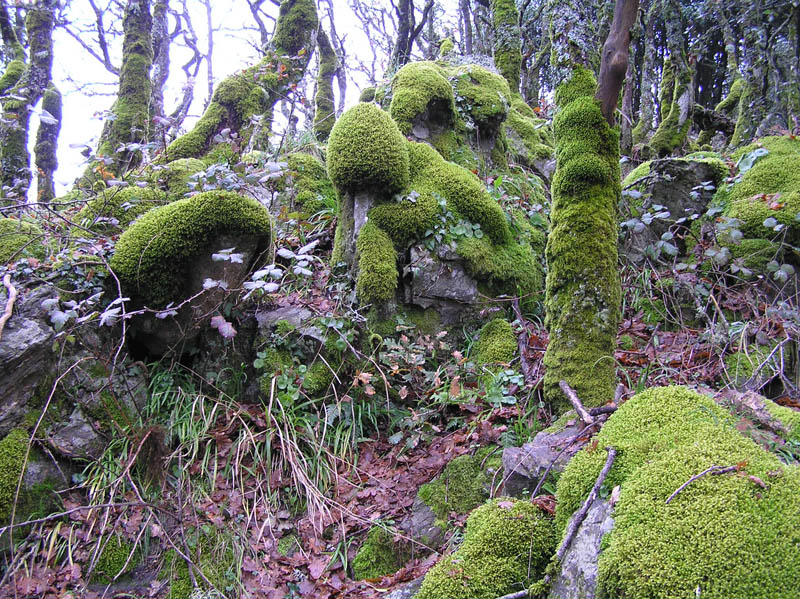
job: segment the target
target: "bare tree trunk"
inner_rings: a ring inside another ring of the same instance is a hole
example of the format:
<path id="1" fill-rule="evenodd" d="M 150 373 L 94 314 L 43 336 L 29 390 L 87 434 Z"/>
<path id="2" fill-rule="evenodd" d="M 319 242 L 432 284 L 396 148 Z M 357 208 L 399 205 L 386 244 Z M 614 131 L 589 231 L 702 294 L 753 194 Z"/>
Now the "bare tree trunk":
<path id="1" fill-rule="evenodd" d="M 207 74 L 207 96 L 204 105 L 204 109 L 207 109 L 213 96 L 214 88 L 213 63 L 214 31 L 212 19 L 212 13 L 210 0 L 202 0 L 206 10 L 207 46 L 206 58 Z"/>
<path id="2" fill-rule="evenodd" d="M 463 33 L 464 53 L 467 55 L 472 55 L 473 51 L 473 38 L 472 23 L 470 5 L 470 0 L 459 0 L 459 15 L 461 27 L 463 28 Z"/>
<path id="3" fill-rule="evenodd" d="M 644 57 L 641 69 L 640 102 L 638 123 L 634 128 L 632 134 L 632 143 L 638 146 L 647 140 L 652 130 L 656 104 L 656 79 L 655 75 L 656 53 L 654 23 L 659 0 L 650 0 L 650 5 L 644 16 Z"/>
<path id="4" fill-rule="evenodd" d="M 2 101 L 2 120 L 0 124 L 0 181 L 3 187 L 0 195 L 11 203 L 24 201 L 31 181 L 30 156 L 27 147 L 29 134 L 30 112 L 29 108 L 36 105 L 50 82 L 53 56 L 52 36 L 57 0 L 39 0 L 28 8 L 26 19 L 27 36 L 30 50 L 30 59 L 19 79 Z"/>
<path id="5" fill-rule="evenodd" d="M 171 42 L 168 29 L 168 20 L 169 0 L 155 0 L 153 7 L 152 26 L 153 61 L 151 77 L 151 111 L 153 116 L 158 118 L 154 128 L 157 135 L 165 129 L 165 124 L 160 119 L 165 118 L 164 95 L 164 87 L 169 75 L 170 58 L 169 54 Z"/>

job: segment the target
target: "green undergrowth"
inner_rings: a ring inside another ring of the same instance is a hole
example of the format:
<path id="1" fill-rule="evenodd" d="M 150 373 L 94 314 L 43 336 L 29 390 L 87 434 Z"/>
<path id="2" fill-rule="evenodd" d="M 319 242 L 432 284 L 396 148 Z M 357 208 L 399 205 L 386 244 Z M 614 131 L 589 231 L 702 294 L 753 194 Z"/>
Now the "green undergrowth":
<path id="1" fill-rule="evenodd" d="M 381 525 L 375 525 L 370 530 L 365 540 L 353 560 L 353 578 L 357 580 L 370 580 L 393 574 L 401 568 L 410 556 L 410 552 L 403 541 L 395 541 L 394 536 L 387 528 Z"/>
<path id="2" fill-rule="evenodd" d="M 0 218 L 0 265 L 26 258 L 44 259 L 46 251 L 43 243 L 44 235 L 42 230 L 33 222 L 9 218 Z"/>

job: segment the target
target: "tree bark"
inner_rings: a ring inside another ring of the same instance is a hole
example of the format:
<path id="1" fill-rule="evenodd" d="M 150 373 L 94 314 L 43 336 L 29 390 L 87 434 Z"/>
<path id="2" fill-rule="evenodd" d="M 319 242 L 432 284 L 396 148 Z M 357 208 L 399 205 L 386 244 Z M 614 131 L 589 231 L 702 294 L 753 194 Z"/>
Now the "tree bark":
<path id="1" fill-rule="evenodd" d="M 656 11 L 659 4 L 659 0 L 650 0 L 650 5 L 645 15 L 644 34 L 644 58 L 641 67 L 641 76 L 639 114 L 639 119 L 632 133 L 632 142 L 635 146 L 639 146 L 646 141 L 652 130 L 656 104 L 656 97 L 655 93 L 656 87 L 655 71 L 656 57 L 655 34 L 655 25 Z"/>
<path id="2" fill-rule="evenodd" d="M 0 122 L 0 181 L 3 187 L 0 196 L 8 201 L 2 203 L 17 203 L 25 200 L 31 180 L 30 157 L 27 147 L 30 121 L 30 107 L 36 106 L 50 82 L 53 56 L 52 36 L 57 0 L 40 0 L 29 7 L 26 19 L 26 25 L 30 54 L 30 59 L 17 83 L 10 90 L 2 102 L 2 122 Z"/>
<path id="3" fill-rule="evenodd" d="M 153 58 L 151 80 L 151 105 L 152 115 L 160 119 L 165 117 L 164 94 L 164 87 L 169 75 L 170 57 L 169 53 L 171 40 L 168 29 L 168 20 L 169 0 L 155 0 L 153 7 L 152 30 Z M 154 130 L 159 133 L 165 129 L 165 125 L 157 121 Z"/>
<path id="4" fill-rule="evenodd" d="M 317 91 L 315 95 L 315 109 L 313 127 L 313 131 L 317 139 L 322 142 L 326 142 L 335 121 L 335 109 L 333 89 L 333 79 L 338 67 L 337 58 L 328 36 L 321 27 L 317 37 L 318 59 Z"/>
<path id="5" fill-rule="evenodd" d="M 463 35 L 464 51 L 466 55 L 471 55 L 473 52 L 473 34 L 471 17 L 470 2 L 469 0 L 459 0 L 459 13 L 460 23 L 463 30 Z"/>
<path id="6" fill-rule="evenodd" d="M 62 119 L 62 99 L 60 91 L 51 82 L 45 91 L 42 100 L 42 116 L 37 133 L 37 137 L 34 150 L 35 154 L 35 164 L 37 168 L 37 202 L 48 203 L 56 197 L 54 181 L 54 174 L 58 166 L 57 155 L 57 148 Z"/>
<path id="7" fill-rule="evenodd" d="M 603 48 L 596 98 L 601 101 L 601 109 L 609 125 L 613 127 L 615 123 L 615 112 L 619 96 L 628 68 L 628 57 L 631 38 L 631 29 L 635 23 L 638 9 L 638 0 L 630 1 L 618 0 L 616 3 L 611 28 Z"/>

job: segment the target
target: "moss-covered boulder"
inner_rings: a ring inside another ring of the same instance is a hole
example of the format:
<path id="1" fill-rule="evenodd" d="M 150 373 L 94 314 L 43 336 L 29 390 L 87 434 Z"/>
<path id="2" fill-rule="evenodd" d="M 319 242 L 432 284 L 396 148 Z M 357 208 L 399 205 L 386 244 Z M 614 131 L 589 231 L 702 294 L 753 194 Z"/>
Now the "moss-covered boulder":
<path id="1" fill-rule="evenodd" d="M 127 227 L 137 218 L 152 209 L 167 203 L 168 197 L 166 193 L 156 188 L 148 187 L 129 186 L 122 188 L 108 188 L 88 201 L 85 207 L 76 215 L 76 222 L 94 231 L 101 232 L 114 232 Z"/>
<path id="2" fill-rule="evenodd" d="M 704 598 L 785 596 L 800 574 L 800 564 L 795 558 L 800 538 L 800 470 L 784 464 L 737 431 L 729 413 L 709 399 L 683 387 L 652 388 L 627 401 L 612 415 L 592 444 L 574 457 L 558 481 L 556 522 L 561 531 L 584 500 L 606 460 L 606 446 L 617 449 L 617 458 L 603 486 L 609 490 L 620 484 L 621 491 L 613 515 L 615 526 L 605 538 L 599 559 L 598 596 L 654 599 L 691 596 L 700 588 Z M 668 499 L 690 479 L 713 466 L 733 466 L 733 470 L 723 474 L 708 473 L 687 485 L 667 503 Z"/>
<path id="3" fill-rule="evenodd" d="M 165 192 L 170 201 L 180 199 L 193 190 L 189 184 L 194 175 L 205 170 L 206 166 L 205 162 L 196 158 L 183 158 L 164 164 L 151 165 L 148 181 Z"/>
<path id="4" fill-rule="evenodd" d="M 426 575 L 421 588 L 415 598 L 420 599 L 495 599 L 505 594 L 526 589 L 540 578 L 555 548 L 556 542 L 555 528 L 552 519 L 530 502 L 499 497 L 483 505 L 473 512 L 468 519 L 463 543 L 455 553 L 444 555 Z"/>
<path id="5" fill-rule="evenodd" d="M 324 208 L 337 206 L 336 191 L 327 175 L 324 163 L 314 155 L 304 152 L 294 152 L 287 157 L 287 165 L 291 181 L 291 188 L 293 192 L 293 197 L 291 205 L 292 209 L 307 215 L 312 215 Z"/>
<path id="6" fill-rule="evenodd" d="M 42 230 L 34 223 L 28 221 L 9 218 L 0 218 L 0 265 L 26 258 L 44 259 L 46 253 L 46 249 L 43 243 L 44 235 Z"/>
<path id="7" fill-rule="evenodd" d="M 131 543 L 118 535 L 113 535 L 109 538 L 107 537 L 100 540 L 101 546 L 92 576 L 92 582 L 107 584 L 130 573 L 139 563 L 141 556 Z"/>
<path id="8" fill-rule="evenodd" d="M 497 318 L 484 325 L 480 331 L 478 340 L 474 348 L 474 354 L 476 363 L 482 366 L 487 365 L 507 364 L 511 362 L 517 350 L 517 341 L 511 325 L 506 319 Z"/>
<path id="9" fill-rule="evenodd" d="M 371 528 L 364 542 L 358 551 L 352 562 L 353 572 L 353 578 L 357 580 L 370 579 L 376 579 L 393 574 L 399 570 L 410 556 L 410 551 L 405 541 L 396 542 L 393 533 L 384 526 L 376 525 Z"/>

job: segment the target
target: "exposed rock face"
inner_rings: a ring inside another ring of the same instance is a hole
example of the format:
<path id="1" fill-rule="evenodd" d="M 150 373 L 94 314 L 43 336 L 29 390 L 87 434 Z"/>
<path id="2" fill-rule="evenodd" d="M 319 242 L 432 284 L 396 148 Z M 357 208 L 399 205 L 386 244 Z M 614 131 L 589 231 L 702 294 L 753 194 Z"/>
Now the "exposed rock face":
<path id="1" fill-rule="evenodd" d="M 503 494 L 515 497 L 520 497 L 526 492 L 532 492 L 547 468 L 557 455 L 579 432 L 583 427 L 576 417 L 573 423 L 558 431 L 552 432 L 543 431 L 537 434 L 533 441 L 522 446 L 506 448 L 503 452 L 503 464 L 505 481 Z M 556 461 L 550 473 L 559 473 L 563 471 L 570 459 L 581 447 L 581 443 L 573 443 Z"/>
<path id="2" fill-rule="evenodd" d="M 199 253 L 188 269 L 189 274 L 183 296 L 189 298 L 198 295 L 179 310 L 177 315 L 161 319 L 149 313 L 132 320 L 133 337 L 147 349 L 148 353 L 159 356 L 172 352 L 181 353 L 184 345 L 195 339 L 201 330 L 198 323 L 203 323 L 222 301 L 227 289 L 239 288 L 246 278 L 254 261 L 261 242 L 258 236 L 246 235 L 239 236 L 223 235 L 217 238 L 213 246 L 209 246 L 205 252 Z M 240 263 L 226 260 L 216 261 L 212 259 L 212 254 L 228 248 L 235 248 L 235 253 L 243 255 Z M 204 291 L 204 283 L 207 279 L 224 282 L 224 287 L 218 287 Z"/>
<path id="3" fill-rule="evenodd" d="M 420 497 L 416 497 L 412 506 L 410 514 L 401 522 L 399 527 L 405 535 L 424 546 L 436 550 L 442 545 L 445 537 L 445 531 L 436 524 L 437 517 L 433 511 Z M 412 552 L 423 549 L 412 544 L 411 548 Z"/>
<path id="4" fill-rule="evenodd" d="M 420 244 L 410 249 L 410 262 L 406 269 L 411 275 L 411 283 L 404 288 L 406 303 L 414 304 L 423 308 L 433 307 L 439 314 L 444 325 L 452 324 L 459 321 L 464 311 L 477 302 L 479 297 L 477 281 L 468 275 L 465 269 L 464 261 L 458 254 L 453 244 L 439 246 L 433 253 Z"/>
<path id="5" fill-rule="evenodd" d="M 669 216 L 655 219 L 639 232 L 632 232 L 625 244 L 625 250 L 631 258 L 638 260 L 642 258 L 646 247 L 658 242 L 661 237 L 677 220 L 690 217 L 695 214 L 703 214 L 712 198 L 717 185 L 721 183 L 720 170 L 716 163 L 710 161 L 666 158 L 652 161 L 649 177 L 639 190 L 643 193 L 640 212 L 643 214 L 655 206 L 662 206 L 654 212 L 668 212 Z M 686 250 L 684 239 L 676 238 L 678 247 L 682 255 Z M 708 188 L 702 184 L 709 182 L 713 184 Z"/>
<path id="6" fill-rule="evenodd" d="M 42 288 L 23 295 L 16 305 L 15 312 L 11 319 L 7 321 L 0 339 L 0 439 L 19 423 L 30 409 L 28 403 L 39 385 L 50 370 L 49 366 L 52 361 L 52 342 L 54 333 L 47 321 L 46 315 L 40 308 L 41 301 L 53 295 L 51 288 Z M 4 307 L 6 299 L 5 295 L 0 294 L 0 302 Z"/>
<path id="7" fill-rule="evenodd" d="M 598 559 L 600 552 L 600 547 L 603 536 L 613 528 L 614 521 L 611 515 L 613 507 L 609 501 L 598 498 L 591 506 L 585 518 L 564 557 L 560 573 L 556 577 L 548 595 L 548 599 L 594 599 L 597 585 Z"/>

